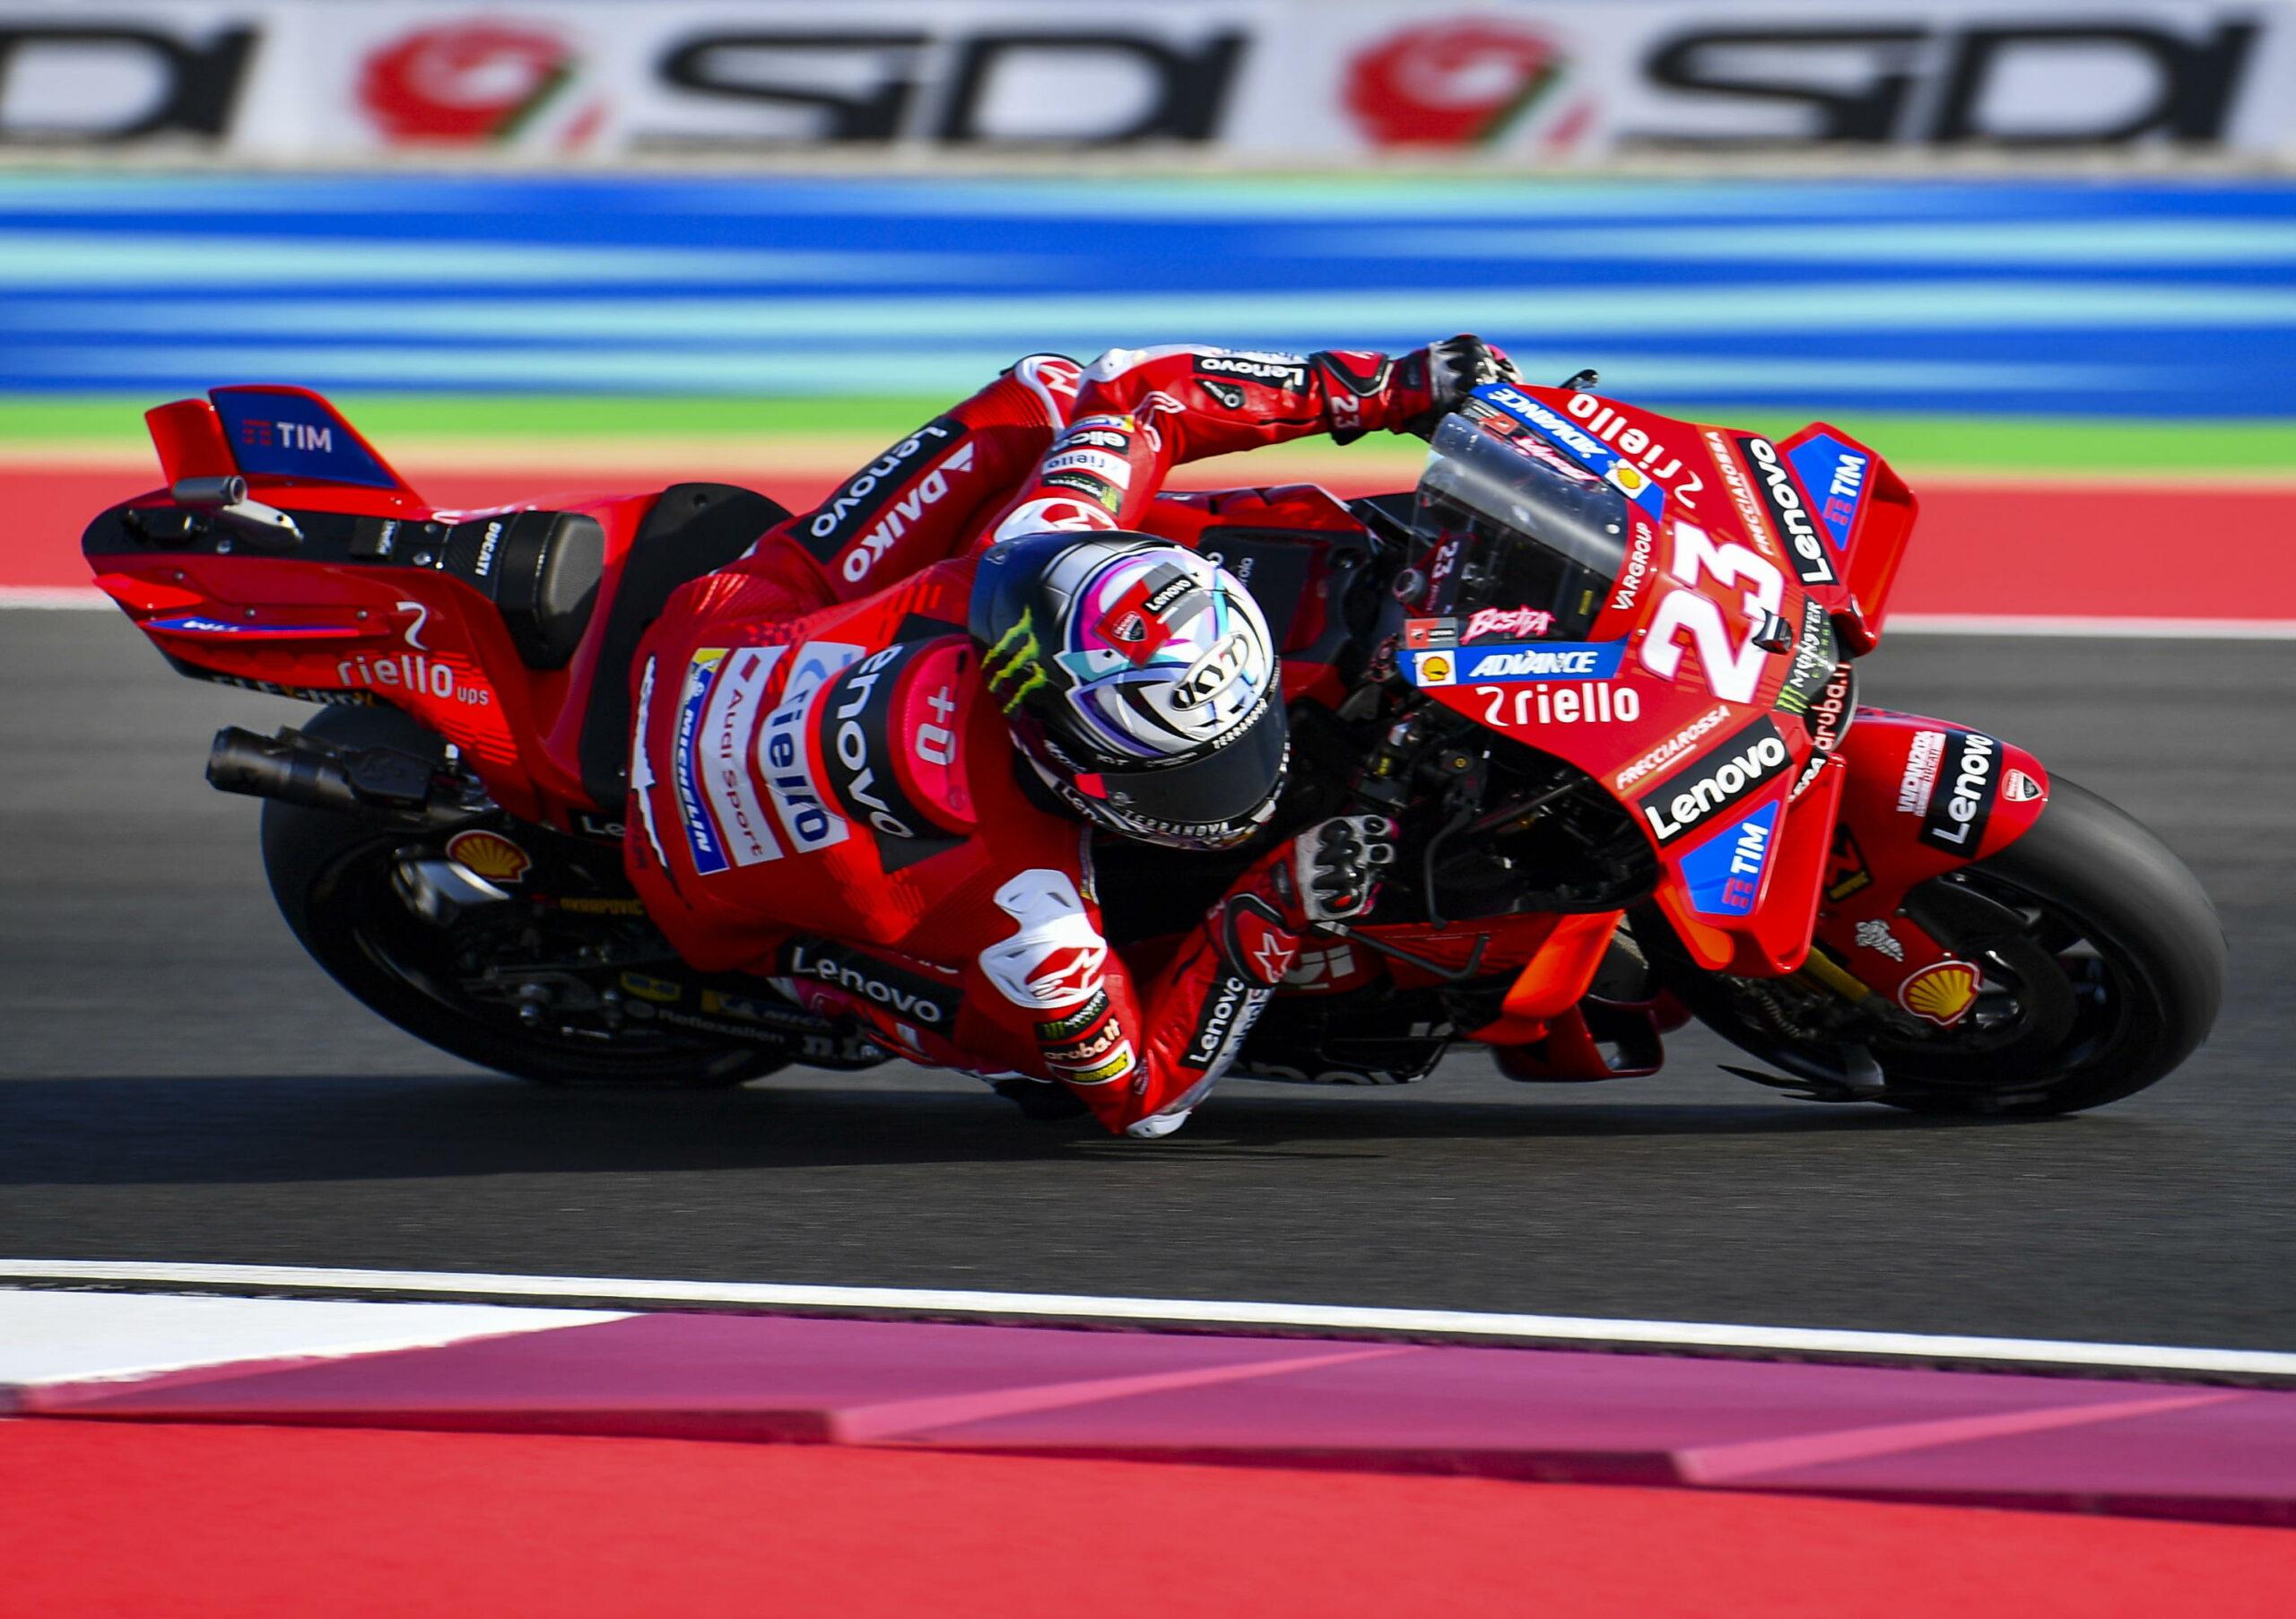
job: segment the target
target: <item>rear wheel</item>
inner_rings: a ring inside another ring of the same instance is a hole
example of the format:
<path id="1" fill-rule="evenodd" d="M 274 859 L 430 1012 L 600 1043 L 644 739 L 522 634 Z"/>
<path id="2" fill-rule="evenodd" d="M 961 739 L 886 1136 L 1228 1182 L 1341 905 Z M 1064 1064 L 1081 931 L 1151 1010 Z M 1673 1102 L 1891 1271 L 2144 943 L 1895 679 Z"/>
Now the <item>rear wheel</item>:
<path id="1" fill-rule="evenodd" d="M 272 800 L 264 805 L 261 846 L 273 892 L 289 927 L 312 957 L 357 1000 L 414 1037 L 463 1059 L 524 1079 L 560 1086 L 684 1090 L 730 1087 L 787 1066 L 770 1051 L 659 1023 L 611 1029 L 557 1016 L 530 1023 L 513 1001 L 473 993 L 465 963 L 512 948 L 549 955 L 580 949 L 592 928 L 586 918 L 564 918 L 565 939 L 543 936 L 531 916 L 513 919 L 504 906 L 486 906 L 446 929 L 415 913 L 397 879 L 411 838 L 343 816 Z M 443 749 L 439 737 L 395 709 L 335 705 L 302 727 L 305 734 L 348 747 L 387 746 L 436 759 Z"/>
<path id="2" fill-rule="evenodd" d="M 1869 1027 L 1854 1032 L 1886 1084 L 1877 1101 L 1919 1112 L 2032 1116 L 2090 1109 L 2124 1098 L 2172 1073 L 2206 1039 L 2222 1003 L 2227 946 L 2213 905 L 2189 870 L 2148 829 L 2102 798 L 2059 778 L 2035 827 L 2002 852 L 1913 891 L 1906 908 L 1925 928 L 1983 973 L 1976 1005 L 1954 1026 L 1920 1035 Z M 1796 1041 L 1785 1032 L 1801 1015 L 1840 1014 L 1798 982 L 1683 979 L 1676 990 L 1718 1033 L 1791 1073 L 1814 1076 L 1839 1073 L 1846 1036 L 1838 1024 L 1826 1042 Z"/>

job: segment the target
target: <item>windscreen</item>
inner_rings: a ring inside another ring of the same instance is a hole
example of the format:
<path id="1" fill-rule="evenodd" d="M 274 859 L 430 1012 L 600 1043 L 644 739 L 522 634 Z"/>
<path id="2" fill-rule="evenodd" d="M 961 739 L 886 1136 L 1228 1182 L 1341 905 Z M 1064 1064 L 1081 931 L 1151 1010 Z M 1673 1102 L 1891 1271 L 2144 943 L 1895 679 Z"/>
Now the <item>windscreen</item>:
<path id="1" fill-rule="evenodd" d="M 1432 610 L 1455 614 L 1487 608 L 1522 609 L 1516 640 L 1583 640 L 1623 568 L 1629 532 L 1625 499 L 1617 489 L 1518 425 L 1504 423 L 1521 437 L 1512 439 L 1457 413 L 1439 425 L 1418 490 L 1413 526 L 1440 595 Z"/>

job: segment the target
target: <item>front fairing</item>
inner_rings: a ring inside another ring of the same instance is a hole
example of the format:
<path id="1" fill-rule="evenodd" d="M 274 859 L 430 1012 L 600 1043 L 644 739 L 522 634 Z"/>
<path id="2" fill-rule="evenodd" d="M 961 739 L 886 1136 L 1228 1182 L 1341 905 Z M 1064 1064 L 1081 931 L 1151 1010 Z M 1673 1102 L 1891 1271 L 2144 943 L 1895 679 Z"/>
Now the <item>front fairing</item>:
<path id="1" fill-rule="evenodd" d="M 1662 870 L 1655 898 L 1703 967 L 1759 976 L 1791 971 L 1806 953 L 1841 775 L 1822 762 L 1846 730 L 1851 708 L 1841 640 L 1854 616 L 1844 604 L 1848 554 L 1789 450 L 1755 435 L 1674 421 L 1590 395 L 1499 385 L 1478 390 L 1474 411 L 1544 457 L 1559 454 L 1617 491 L 1623 555 L 1609 594 L 1579 640 L 1522 635 L 1538 624 L 1509 602 L 1480 601 L 1445 578 L 1467 563 L 1431 559 L 1428 613 L 1406 630 L 1405 672 L 1432 701 L 1583 770 L 1619 804 L 1648 838 Z M 1839 532 L 1854 546 L 1865 512 L 1847 511 Z"/>

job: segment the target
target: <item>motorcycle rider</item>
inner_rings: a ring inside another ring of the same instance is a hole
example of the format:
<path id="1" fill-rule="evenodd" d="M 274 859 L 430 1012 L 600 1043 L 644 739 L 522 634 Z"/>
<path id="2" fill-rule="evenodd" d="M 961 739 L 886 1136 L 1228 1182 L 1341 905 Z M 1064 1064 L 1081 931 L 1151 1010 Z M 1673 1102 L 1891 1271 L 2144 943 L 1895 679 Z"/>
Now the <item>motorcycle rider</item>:
<path id="1" fill-rule="evenodd" d="M 1255 861 L 1179 944 L 1117 954 L 1104 940 L 1091 848 L 1096 831 L 1188 850 L 1241 846 L 1273 816 L 1290 755 L 1276 650 L 1258 608 L 1239 581 L 1192 550 L 1136 532 L 1175 464 L 1318 433 L 1427 432 L 1477 384 L 1515 376 L 1500 352 L 1464 335 L 1396 358 L 1365 351 L 1274 353 L 1185 345 L 1109 352 L 1089 365 L 1034 354 L 890 448 L 813 510 L 781 523 L 735 564 L 683 587 L 646 636 L 637 660 L 627 861 L 649 912 L 695 968 L 754 972 L 909 1059 L 978 1073 L 1037 1114 L 1088 1107 L 1109 1129 L 1150 1138 L 1176 1129 L 1227 1066 L 1309 931 L 1369 910 L 1395 829 L 1376 816 L 1338 817 L 1299 832 Z"/>

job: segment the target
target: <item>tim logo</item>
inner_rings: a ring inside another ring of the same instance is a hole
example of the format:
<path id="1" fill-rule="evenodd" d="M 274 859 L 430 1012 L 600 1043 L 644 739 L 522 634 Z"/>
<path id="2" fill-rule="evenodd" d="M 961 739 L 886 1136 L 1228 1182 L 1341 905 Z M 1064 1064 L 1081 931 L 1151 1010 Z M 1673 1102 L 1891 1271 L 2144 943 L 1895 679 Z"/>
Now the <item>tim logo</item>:
<path id="1" fill-rule="evenodd" d="M 252 448 L 282 448 L 292 450 L 331 452 L 334 448 L 331 428 L 296 422 L 274 422 L 248 418 L 240 422 L 239 428 L 241 444 Z"/>
<path id="2" fill-rule="evenodd" d="M 1770 830 L 1767 825 L 1751 819 L 1741 826 L 1730 855 L 1729 874 L 1723 885 L 1723 909 L 1726 911 L 1742 914 L 1752 910 L 1758 892 L 1758 881 L 1767 858 Z"/>

